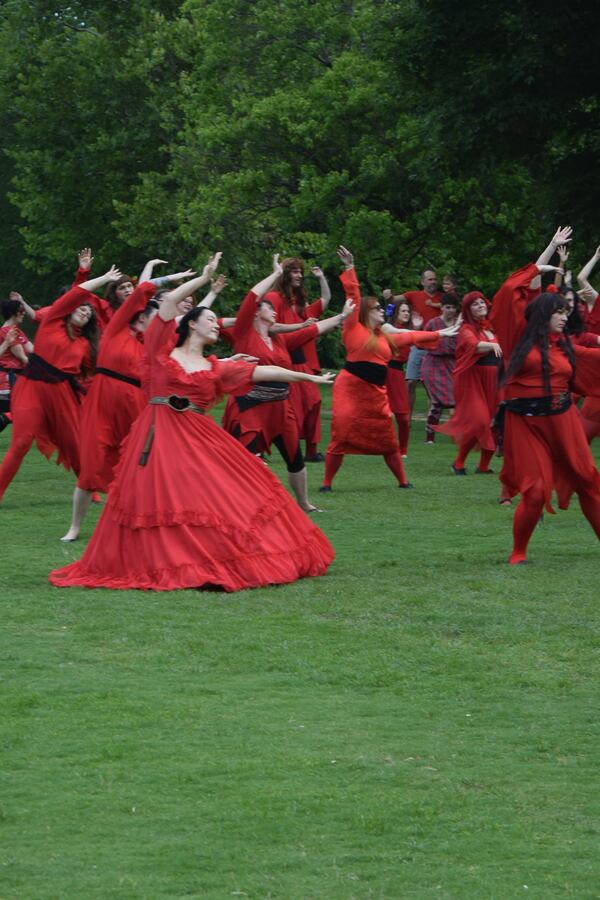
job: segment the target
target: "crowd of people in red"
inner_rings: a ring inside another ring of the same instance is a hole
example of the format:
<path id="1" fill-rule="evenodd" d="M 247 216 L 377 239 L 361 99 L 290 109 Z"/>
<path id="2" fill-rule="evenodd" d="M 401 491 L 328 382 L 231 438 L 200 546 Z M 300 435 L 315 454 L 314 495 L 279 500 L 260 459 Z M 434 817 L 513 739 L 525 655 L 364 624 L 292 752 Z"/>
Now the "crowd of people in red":
<path id="1" fill-rule="evenodd" d="M 94 491 L 108 493 L 102 515 L 81 560 L 49 574 L 54 585 L 165 590 L 189 587 L 214 587 L 230 591 L 324 574 L 334 557 L 333 547 L 311 518 L 318 508 L 309 500 L 306 463 L 325 462 L 321 492 L 329 492 L 346 454 L 381 455 L 400 488 L 411 488 L 404 469 L 417 383 L 425 385 L 429 403 L 424 438 L 430 444 L 440 432 L 453 438 L 458 448 L 450 472 L 465 477 L 469 453 L 480 452 L 475 474 L 490 474 L 494 452 L 503 457 L 500 503 L 509 505 L 517 495 L 510 564 L 526 563 L 528 541 L 545 508 L 551 513 L 553 491 L 562 509 L 576 492 L 584 514 L 600 538 L 600 480 L 588 444 L 600 431 L 600 304 L 588 278 L 600 256 L 600 247 L 579 274 L 576 292 L 567 265 L 572 229 L 559 228 L 539 258 L 510 275 L 490 301 L 478 290 L 459 295 L 456 276 L 445 275 L 441 292 L 433 268 L 421 273 L 421 290 L 397 294 L 385 289 L 381 298 L 362 295 L 351 251 L 340 246 L 341 282 L 346 301 L 340 313 L 324 317 L 332 294 L 321 268 L 312 268 L 321 296 L 309 303 L 302 259 L 273 260 L 272 272 L 248 292 L 234 318 L 218 319 L 211 306 L 227 283 L 216 271 L 222 254 L 212 256 L 200 276 L 189 270 L 153 279 L 153 269 L 163 260 L 150 260 L 135 283 L 114 266 L 102 276 L 91 277 L 92 251 L 82 250 L 74 283 L 50 306 L 35 310 L 15 291 L 2 303 L 0 337 L 0 431 L 11 425 L 10 445 L 0 466 L 0 502 L 32 444 L 76 474 L 71 523 L 61 541 L 76 541 Z M 331 438 L 324 457 L 320 450 L 320 385 L 333 383 L 334 375 L 320 372 L 317 339 L 339 327 L 347 361 L 333 384 Z M 284 459 L 295 502 L 264 463 L 273 444 Z M 233 355 L 221 360 L 205 352 L 220 336 L 232 345 Z M 226 394 L 228 398 L 221 428 L 207 412 Z M 38 323 L 33 344 L 21 328 L 25 316 Z M 211 282 L 211 290 L 199 303 L 195 292 Z M 180 471 L 195 471 L 197 478 L 183 480 Z M 439 425 L 444 409 L 453 410 L 447 422 Z"/>

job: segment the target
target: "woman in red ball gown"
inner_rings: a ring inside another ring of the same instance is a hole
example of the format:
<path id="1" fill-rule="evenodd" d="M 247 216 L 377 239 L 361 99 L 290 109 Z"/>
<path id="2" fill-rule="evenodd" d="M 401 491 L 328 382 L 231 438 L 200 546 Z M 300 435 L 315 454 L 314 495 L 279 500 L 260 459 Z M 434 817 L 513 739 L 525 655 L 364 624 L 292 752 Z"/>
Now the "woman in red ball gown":
<path id="1" fill-rule="evenodd" d="M 456 475 L 467 475 L 465 465 L 468 454 L 478 445 L 481 452 L 476 474 L 492 474 L 489 464 L 495 450 L 496 442 L 492 430 L 492 422 L 499 403 L 498 368 L 503 353 L 487 317 L 489 305 L 482 293 L 474 291 L 465 295 L 462 304 L 462 323 L 458 336 L 456 348 L 456 366 L 454 370 L 454 385 L 455 413 L 445 425 L 437 426 L 434 430 L 452 436 L 458 445 L 458 453 L 451 467 Z"/>
<path id="2" fill-rule="evenodd" d="M 79 448 L 79 435 L 82 388 L 79 379 L 93 370 L 97 337 L 95 318 L 96 295 L 90 292 L 101 286 L 120 277 L 121 273 L 114 267 L 103 276 L 83 282 L 70 290 L 49 307 L 39 327 L 27 365 L 19 376 L 11 398 L 13 425 L 10 447 L 0 467 L 0 501 L 35 439 L 41 453 L 48 458 L 57 450 L 57 462 L 78 474 L 80 469 Z"/>
<path id="3" fill-rule="evenodd" d="M 526 563 L 528 542 L 544 509 L 553 514 L 552 491 L 556 489 L 559 509 L 567 508 L 571 494 L 577 493 L 582 511 L 600 539 L 600 478 L 587 443 L 578 412 L 571 401 L 571 391 L 591 396 L 600 396 L 600 354 L 598 350 L 572 344 L 564 330 L 569 312 L 567 302 L 560 294 L 545 293 L 530 303 L 524 313 L 526 326 L 512 353 L 505 380 L 504 463 L 500 477 L 508 496 L 522 495 L 515 511 L 513 530 L 513 550 L 508 562 L 515 564 Z"/>
<path id="4" fill-rule="evenodd" d="M 352 254 L 342 246 L 337 251 L 346 268 L 340 277 L 347 296 L 357 304 L 344 324 L 342 335 L 347 361 L 334 386 L 332 402 L 332 439 L 327 449 L 324 481 L 319 491 L 331 491 L 333 479 L 343 462 L 345 454 L 382 455 L 401 488 L 412 487 L 406 479 L 385 386 L 388 364 L 399 348 L 413 344 L 424 349 L 435 346 L 444 332 L 418 332 L 412 331 L 390 334 L 381 333 L 385 314 L 375 297 L 360 297 L 360 289 L 354 266 Z"/>
<path id="5" fill-rule="evenodd" d="M 146 334 L 148 404 L 135 422 L 125 442 L 103 513 L 81 560 L 49 574 L 52 585 L 160 590 L 217 586 L 227 591 L 292 582 L 299 578 L 324 574 L 334 557 L 334 549 L 266 467 L 205 414 L 224 393 L 246 393 L 256 381 L 283 382 L 303 377 L 275 366 L 260 367 L 249 361 L 204 358 L 204 348 L 218 339 L 217 317 L 209 308 L 195 307 L 175 328 L 177 289 L 165 297 Z"/>

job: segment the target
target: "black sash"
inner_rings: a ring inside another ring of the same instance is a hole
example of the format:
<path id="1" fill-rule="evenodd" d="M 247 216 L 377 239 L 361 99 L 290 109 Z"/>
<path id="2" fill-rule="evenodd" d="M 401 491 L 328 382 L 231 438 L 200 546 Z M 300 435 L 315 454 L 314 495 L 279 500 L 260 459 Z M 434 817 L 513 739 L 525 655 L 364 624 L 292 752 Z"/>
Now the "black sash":
<path id="1" fill-rule="evenodd" d="M 287 399 L 289 395 L 289 387 L 287 383 L 277 382 L 256 382 L 252 390 L 248 393 L 234 398 L 241 412 L 259 405 Z"/>
<path id="2" fill-rule="evenodd" d="M 355 376 L 366 382 L 380 386 L 384 386 L 386 378 L 387 366 L 369 362 L 353 362 L 347 361 L 344 368 L 349 372 Z"/>
<path id="3" fill-rule="evenodd" d="M 290 352 L 290 356 L 293 364 L 302 364 L 306 362 L 306 357 L 303 349 L 304 348 L 300 347 Z"/>
<path id="4" fill-rule="evenodd" d="M 528 398 L 516 398 L 500 403 L 492 423 L 493 430 L 500 435 L 504 433 L 505 417 L 506 410 L 521 416 L 536 417 L 558 415 L 567 411 L 571 405 L 571 396 L 568 391 L 562 394 Z"/>
<path id="5" fill-rule="evenodd" d="M 20 371 L 22 376 L 34 381 L 39 381 L 50 384 L 55 384 L 68 381 L 70 386 L 74 393 L 78 403 L 81 403 L 81 396 L 87 392 L 72 373 L 67 373 L 53 366 L 34 352 L 29 355 L 27 365 Z"/>
<path id="6" fill-rule="evenodd" d="M 405 367 L 405 363 L 398 360 L 392 359 L 388 364 L 388 369 L 393 369 L 401 371 L 404 371 Z"/>
<path id="7" fill-rule="evenodd" d="M 139 379 L 133 378 L 103 367 L 97 367 L 94 374 L 102 374 L 106 376 L 132 385 L 138 388 L 141 388 L 141 382 Z"/>
<path id="8" fill-rule="evenodd" d="M 482 366 L 488 366 L 499 367 L 502 358 L 496 356 L 492 351 L 490 351 L 482 356 L 476 361 L 475 365 Z"/>

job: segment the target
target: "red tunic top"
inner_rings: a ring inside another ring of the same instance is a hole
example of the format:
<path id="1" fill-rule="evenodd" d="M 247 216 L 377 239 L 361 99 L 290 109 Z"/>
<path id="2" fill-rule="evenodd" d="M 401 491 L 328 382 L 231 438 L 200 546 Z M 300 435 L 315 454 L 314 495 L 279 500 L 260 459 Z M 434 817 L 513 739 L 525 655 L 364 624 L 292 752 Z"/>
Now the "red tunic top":
<path id="1" fill-rule="evenodd" d="M 443 295 L 440 291 L 432 295 L 423 290 L 418 291 L 408 291 L 403 294 L 411 304 L 414 310 L 418 312 L 423 318 L 425 324 L 440 314 L 440 307 L 433 307 L 427 304 L 427 300 L 440 304 Z"/>
<path id="2" fill-rule="evenodd" d="M 319 299 L 308 305 L 300 312 L 295 304 L 290 304 L 286 297 L 278 291 L 271 291 L 265 295 L 264 299 L 271 302 L 277 315 L 277 321 L 284 324 L 298 324 L 309 318 L 320 318 L 324 311 L 323 302 Z M 317 374 L 321 371 L 315 339 L 311 339 L 303 345 L 300 351 L 304 358 L 300 362 L 305 361 L 313 373 Z"/>
<path id="3" fill-rule="evenodd" d="M 85 364 L 89 364 L 89 343 L 86 338 L 75 333 L 73 338 L 70 337 L 64 319 L 81 305 L 88 303 L 95 306 L 96 296 L 89 291 L 78 287 L 72 287 L 69 291 L 47 308 L 34 340 L 34 352 L 53 366 L 69 374 L 78 375 Z"/>
<path id="4" fill-rule="evenodd" d="M 25 365 L 14 355 L 9 347 L 0 358 L 0 367 L 4 369 L 19 370 Z M 14 344 L 24 346 L 29 343 L 29 339 L 25 333 L 20 329 L 18 329 L 18 334 Z M 13 326 L 6 324 L 0 328 L 0 344 L 4 339 Z"/>

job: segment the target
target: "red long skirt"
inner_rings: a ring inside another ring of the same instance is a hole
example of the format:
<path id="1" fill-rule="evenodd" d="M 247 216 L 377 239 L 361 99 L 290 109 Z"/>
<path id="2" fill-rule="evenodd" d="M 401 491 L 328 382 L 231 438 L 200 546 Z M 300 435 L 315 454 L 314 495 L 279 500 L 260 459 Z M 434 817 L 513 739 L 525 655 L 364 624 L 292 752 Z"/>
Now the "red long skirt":
<path id="1" fill-rule="evenodd" d="M 455 377 L 454 382 L 455 412 L 447 423 L 441 426 L 435 426 L 435 431 L 448 435 L 460 445 L 466 444 L 474 440 L 481 450 L 494 451 L 496 443 L 491 427 L 492 420 L 498 407 L 498 398 L 497 371 L 496 367 L 474 365 Z"/>
<path id="2" fill-rule="evenodd" d="M 332 401 L 332 438 L 326 452 L 336 454 L 385 455 L 399 451 L 399 444 L 395 431 L 386 388 L 366 382 L 343 369 L 334 381 Z"/>
<path id="3" fill-rule="evenodd" d="M 81 416 L 81 405 L 68 381 L 52 384 L 36 381 L 20 376 L 11 395 L 11 409 L 13 420 L 11 444 L 35 440 L 38 449 L 48 460 L 57 450 L 57 464 L 63 465 L 67 470 L 72 469 L 77 475 L 80 467 L 79 446 L 79 432 Z"/>
<path id="4" fill-rule="evenodd" d="M 392 413 L 406 415 L 410 413 L 410 404 L 406 380 L 404 372 L 398 369 L 388 368 L 386 379 L 386 385 L 389 403 Z"/>
<path id="5" fill-rule="evenodd" d="M 104 511 L 81 560 L 51 573 L 48 580 L 55 585 L 162 591 L 211 585 L 230 591 L 266 585 L 288 583 L 303 577 L 323 575 L 334 557 L 334 551 L 324 534 L 320 531 L 265 466 L 225 432 L 207 415 L 175 412 L 165 407 L 147 407 L 137 419 L 124 443 Z M 145 466 L 138 464 L 151 421 L 154 421 L 154 440 Z"/>
<path id="6" fill-rule="evenodd" d="M 552 416 L 522 416 L 509 412 L 505 413 L 504 460 L 500 478 L 509 496 L 520 495 L 533 488 L 544 490 L 546 510 L 552 514 L 552 491 L 556 490 L 559 508 L 567 509 L 572 494 L 583 488 L 590 489 L 600 493 L 600 475 L 597 470 L 585 436 L 578 412 L 572 405 L 566 412 Z"/>
<path id="7" fill-rule="evenodd" d="M 253 448 L 258 453 L 270 453 L 273 439 L 282 435 L 289 457 L 293 459 L 297 451 L 299 443 L 298 425 L 294 411 L 289 400 L 281 400 L 262 403 L 245 410 L 240 409 L 234 397 L 230 396 L 227 402 L 222 421 L 223 428 L 231 435 L 246 444 L 251 440 Z"/>
<path id="8" fill-rule="evenodd" d="M 133 423 L 147 403 L 147 398 L 140 388 L 98 373 L 94 378 L 83 403 L 81 419 L 80 455 L 81 469 L 77 485 L 82 489 L 91 491 L 96 490 L 106 492 L 113 478 L 114 469 L 118 461 L 121 443 L 127 435 Z"/>
<path id="9" fill-rule="evenodd" d="M 308 382 L 290 383 L 289 401 L 294 411 L 298 426 L 299 437 L 310 443 L 318 444 L 321 438 L 320 417 L 321 397 L 318 385 Z M 294 364 L 291 369 L 313 375 L 313 371 L 308 364 Z"/>

